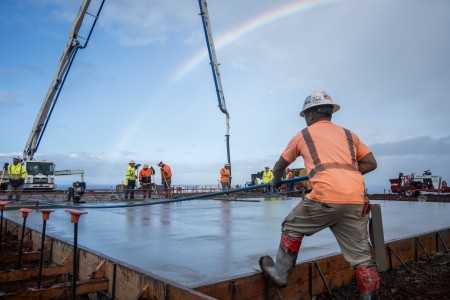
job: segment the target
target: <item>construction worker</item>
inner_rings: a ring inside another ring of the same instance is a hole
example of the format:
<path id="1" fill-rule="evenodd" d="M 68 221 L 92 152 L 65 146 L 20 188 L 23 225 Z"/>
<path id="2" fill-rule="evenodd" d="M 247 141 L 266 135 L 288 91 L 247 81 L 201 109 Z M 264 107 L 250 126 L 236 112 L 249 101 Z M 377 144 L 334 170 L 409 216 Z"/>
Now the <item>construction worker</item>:
<path id="1" fill-rule="evenodd" d="M 136 185 L 136 178 L 137 180 L 136 171 L 136 165 L 134 160 L 130 160 L 129 164 L 126 171 L 126 175 L 125 186 L 126 186 L 125 191 L 125 199 L 129 199 L 128 198 L 129 195 L 130 199 L 134 199 L 134 192 Z"/>
<path id="2" fill-rule="evenodd" d="M 160 166 L 161 177 L 161 181 L 164 189 L 165 197 L 166 198 L 170 198 L 170 191 L 171 183 L 172 173 L 171 169 L 169 165 L 165 164 L 161 161 L 158 164 L 159 168 Z"/>
<path id="3" fill-rule="evenodd" d="M 223 168 L 220 169 L 220 181 L 222 188 L 222 190 L 228 190 L 230 189 L 231 175 L 230 168 L 230 164 L 228 163 L 226 163 Z"/>
<path id="4" fill-rule="evenodd" d="M 368 240 L 368 213 L 363 213 L 364 203 L 364 186 L 361 175 L 376 169 L 377 163 L 370 149 L 352 132 L 331 122 L 332 114 L 340 108 L 326 92 L 313 92 L 304 102 L 300 115 L 305 118 L 307 127 L 292 138 L 274 166 L 274 174 L 273 187 L 278 187 L 284 170 L 301 155 L 303 159 L 312 185 L 312 189 L 283 221 L 281 239 L 275 263 L 269 255 L 261 257 L 259 263 L 262 270 L 277 287 L 285 287 L 290 273 L 295 265 L 303 237 L 315 234 L 327 227 L 331 229 L 341 249 L 343 256 L 355 270 L 357 285 L 363 299 L 378 299 L 379 277 L 374 261 L 372 257 Z"/>
<path id="5" fill-rule="evenodd" d="M 9 177 L 8 192 L 8 200 L 13 200 L 13 196 L 15 195 L 15 200 L 20 201 L 21 196 L 24 185 L 25 180 L 28 175 L 26 168 L 20 162 L 21 160 L 19 156 L 14 156 L 12 165 L 5 164 L 4 171 Z M 6 167 L 6 173 L 5 171 Z"/>
<path id="6" fill-rule="evenodd" d="M 265 166 L 265 170 L 262 175 L 262 184 L 270 184 L 272 181 L 274 177 L 274 175 L 272 171 L 270 170 L 269 166 Z M 268 192 L 268 188 L 267 190 L 265 187 L 264 192 Z"/>
<path id="7" fill-rule="evenodd" d="M 289 169 L 291 168 L 286 168 L 286 172 L 285 172 L 286 174 L 285 179 L 290 179 L 294 177 L 293 172 Z M 293 189 L 293 183 L 289 183 L 287 184 L 288 188 L 288 194 L 286 195 L 290 196 L 292 195 Z"/>
<path id="8" fill-rule="evenodd" d="M 145 200 L 148 196 L 148 198 L 151 199 L 152 187 L 152 183 L 151 179 L 155 172 L 153 168 L 149 168 L 149 164 L 145 163 L 139 173 L 139 181 L 141 186 L 143 190 L 143 197 Z"/>

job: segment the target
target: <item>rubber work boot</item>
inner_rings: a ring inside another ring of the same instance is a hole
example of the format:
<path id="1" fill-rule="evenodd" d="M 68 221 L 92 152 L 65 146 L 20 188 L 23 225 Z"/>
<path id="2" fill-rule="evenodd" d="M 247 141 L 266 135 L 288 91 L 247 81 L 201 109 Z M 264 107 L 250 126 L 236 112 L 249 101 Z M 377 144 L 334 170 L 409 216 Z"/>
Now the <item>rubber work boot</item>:
<path id="1" fill-rule="evenodd" d="M 356 279 L 359 291 L 361 295 L 361 299 L 366 300 L 375 300 L 379 299 L 379 294 L 378 290 L 380 285 L 379 275 L 377 271 L 375 266 L 367 266 L 355 268 Z"/>
<path id="2" fill-rule="evenodd" d="M 287 280 L 292 270 L 295 265 L 301 243 L 302 237 L 293 238 L 283 234 L 281 237 L 280 245 L 278 251 L 275 264 L 273 260 L 270 256 L 264 256 L 260 258 L 259 263 L 261 270 L 267 275 L 274 285 L 280 288 L 284 288 L 287 284 Z"/>

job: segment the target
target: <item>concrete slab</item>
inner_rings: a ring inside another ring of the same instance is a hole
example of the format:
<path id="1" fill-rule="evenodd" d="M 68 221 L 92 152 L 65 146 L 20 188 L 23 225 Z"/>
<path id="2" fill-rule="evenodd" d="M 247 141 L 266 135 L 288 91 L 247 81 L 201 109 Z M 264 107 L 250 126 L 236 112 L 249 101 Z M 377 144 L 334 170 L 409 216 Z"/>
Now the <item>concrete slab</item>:
<path id="1" fill-rule="evenodd" d="M 288 199 L 271 198 L 258 202 L 242 202 L 211 200 L 194 200 L 158 205 L 124 208 L 88 209 L 88 214 L 81 216 L 78 237 L 79 246 L 88 248 L 120 261 L 136 269 L 191 287 L 202 285 L 259 271 L 258 262 L 259 257 L 268 254 L 275 257 L 279 242 L 281 221 L 301 199 L 297 198 Z M 371 201 L 381 204 L 386 242 L 443 228 L 450 227 L 450 203 L 379 201 Z M 329 230 L 325 230 L 315 235 L 304 239 L 298 262 L 339 252 L 337 243 Z M 58 207 L 47 222 L 47 234 L 71 242 L 73 238 L 73 225 L 70 221 L 70 214 Z M 34 212 L 29 214 L 26 225 L 41 232 L 42 228 L 41 213 Z M 17 211 L 5 211 L 3 216 L 22 224 L 21 213 Z"/>

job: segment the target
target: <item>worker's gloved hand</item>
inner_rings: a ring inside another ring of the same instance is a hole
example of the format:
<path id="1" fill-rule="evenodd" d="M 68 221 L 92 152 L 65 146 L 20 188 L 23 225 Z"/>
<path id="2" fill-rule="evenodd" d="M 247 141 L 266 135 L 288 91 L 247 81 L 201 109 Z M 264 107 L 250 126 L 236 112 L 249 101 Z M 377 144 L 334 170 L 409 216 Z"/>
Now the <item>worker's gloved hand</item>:
<path id="1" fill-rule="evenodd" d="M 8 163 L 5 163 L 3 167 L 3 170 L 6 171 L 7 171 L 7 169 L 9 165 Z"/>

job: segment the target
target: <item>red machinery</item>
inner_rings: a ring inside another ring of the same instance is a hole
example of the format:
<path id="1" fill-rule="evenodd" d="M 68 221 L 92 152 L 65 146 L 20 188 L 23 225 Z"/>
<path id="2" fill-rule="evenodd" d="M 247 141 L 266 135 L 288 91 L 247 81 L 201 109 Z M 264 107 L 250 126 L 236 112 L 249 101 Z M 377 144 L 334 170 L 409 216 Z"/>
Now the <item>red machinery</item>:
<path id="1" fill-rule="evenodd" d="M 410 175 L 405 175 L 400 172 L 398 178 L 393 179 L 389 179 L 391 185 L 391 189 L 392 193 L 403 194 L 409 197 L 412 196 L 418 196 L 422 192 L 446 193 L 450 193 L 450 189 L 447 185 L 447 182 L 442 180 L 442 176 L 432 175 L 431 170 L 426 170 L 428 171 L 424 171 L 423 175 L 416 175 L 414 172 Z"/>

